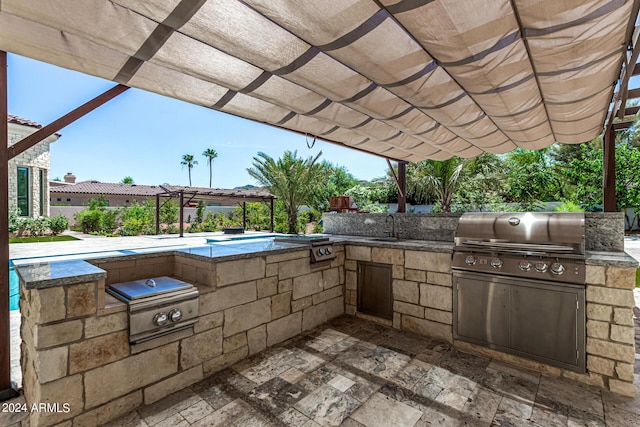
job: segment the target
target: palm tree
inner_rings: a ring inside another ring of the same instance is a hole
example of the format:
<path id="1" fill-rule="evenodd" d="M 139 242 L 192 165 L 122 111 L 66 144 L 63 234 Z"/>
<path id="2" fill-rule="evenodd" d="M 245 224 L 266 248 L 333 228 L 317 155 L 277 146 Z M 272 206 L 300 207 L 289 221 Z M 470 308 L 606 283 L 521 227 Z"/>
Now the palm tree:
<path id="1" fill-rule="evenodd" d="M 189 186 L 191 186 L 191 170 L 195 164 L 199 163 L 198 162 L 194 160 L 194 156 L 190 154 L 186 154 L 182 156 L 181 165 L 183 166 L 187 166 L 188 168 L 189 182 Z"/>
<path id="2" fill-rule="evenodd" d="M 455 157 L 444 161 L 427 160 L 417 164 L 412 177 L 407 179 L 413 183 L 415 194 L 425 197 L 429 193 L 433 194 L 437 197 L 442 212 L 451 212 L 451 207 L 452 199 L 461 182 L 461 172 L 466 163 L 460 158 Z"/>
<path id="3" fill-rule="evenodd" d="M 288 217 L 288 233 L 297 233 L 297 216 L 299 206 L 307 202 L 314 193 L 316 185 L 325 185 L 330 172 L 326 162 L 317 162 L 322 152 L 315 156 L 304 159 L 297 157 L 297 151 L 285 151 L 282 158 L 275 160 L 261 151 L 254 159 L 253 167 L 247 169 L 248 174 L 264 186 L 283 203 Z"/>
<path id="4" fill-rule="evenodd" d="M 133 178 L 130 176 L 125 176 L 121 181 L 120 183 L 123 184 L 133 184 L 135 183 Z"/>
<path id="5" fill-rule="evenodd" d="M 212 186 L 212 164 L 214 159 L 217 158 L 218 154 L 214 149 L 210 148 L 208 148 L 201 154 L 204 156 L 208 159 L 210 171 L 210 189 Z"/>

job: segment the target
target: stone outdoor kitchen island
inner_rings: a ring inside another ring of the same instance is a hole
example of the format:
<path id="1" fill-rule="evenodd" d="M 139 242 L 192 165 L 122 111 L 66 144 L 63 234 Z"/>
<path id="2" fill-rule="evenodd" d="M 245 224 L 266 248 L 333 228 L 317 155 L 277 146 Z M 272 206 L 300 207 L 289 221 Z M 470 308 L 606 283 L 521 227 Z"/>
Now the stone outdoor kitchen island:
<path id="1" fill-rule="evenodd" d="M 142 405 L 154 402 L 234 363 L 344 313 L 343 247 L 336 247 L 337 259 L 320 264 L 310 264 L 308 247 L 299 245 L 281 245 L 284 249 L 220 257 L 209 247 L 172 252 L 95 260 L 90 264 L 84 261 L 67 261 L 18 267 L 22 289 L 22 361 L 25 397 L 28 403 L 68 403 L 70 411 L 30 413 L 31 426 L 54 425 L 65 420 L 73 420 L 73 425 L 99 425 Z M 196 285 L 200 292 L 199 321 L 188 329 L 138 344 L 129 344 L 126 305 L 105 293 L 105 285 L 156 276 L 173 276 Z"/>
<path id="2" fill-rule="evenodd" d="M 581 374 L 455 340 L 452 333 L 452 309 L 451 236 L 457 222 L 457 216 L 397 215 L 397 228 L 406 239 L 393 242 L 372 238 L 386 232 L 385 215 L 325 215 L 325 230 L 332 234 L 337 258 L 317 264 L 310 263 L 309 248 L 299 244 L 280 244 L 252 252 L 246 244 L 205 247 L 112 258 L 16 266 L 22 282 L 22 364 L 26 403 L 69 403 L 69 411 L 30 413 L 31 425 L 94 425 L 105 423 L 140 406 L 157 401 L 243 359 L 300 334 L 332 318 L 345 314 L 358 316 L 486 354 L 513 364 L 536 369 L 548 375 L 561 376 L 626 395 L 633 395 L 634 338 L 632 320 L 634 270 L 638 263 L 623 253 L 617 237 L 604 241 L 607 227 L 618 237 L 621 217 L 587 218 L 587 232 L 597 236 L 601 243 L 591 245 L 587 260 L 587 374 Z M 103 292 L 108 284 L 169 275 L 198 286 L 200 321 L 185 330 L 138 344 L 129 344 L 127 306 Z M 385 318 L 358 312 L 358 266 L 369 263 L 387 266 L 392 290 L 391 315 Z"/>

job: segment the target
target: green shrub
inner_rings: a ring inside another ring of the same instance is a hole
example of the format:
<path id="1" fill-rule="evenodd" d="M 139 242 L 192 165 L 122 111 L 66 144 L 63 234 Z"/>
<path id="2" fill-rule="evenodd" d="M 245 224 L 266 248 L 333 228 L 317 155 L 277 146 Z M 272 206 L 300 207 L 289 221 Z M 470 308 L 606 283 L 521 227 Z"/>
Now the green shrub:
<path id="1" fill-rule="evenodd" d="M 8 230 L 10 233 L 14 233 L 18 231 L 18 230 L 21 225 L 21 218 L 19 218 L 17 209 L 15 210 L 10 213 L 9 217 Z"/>
<path id="2" fill-rule="evenodd" d="M 160 224 L 172 224 L 179 221 L 179 211 L 178 204 L 172 199 L 167 200 L 160 208 Z"/>
<path id="3" fill-rule="evenodd" d="M 64 215 L 60 214 L 60 215 L 53 217 L 48 218 L 48 227 L 53 235 L 57 235 L 61 233 L 67 229 L 69 225 L 69 221 Z"/>
<path id="4" fill-rule="evenodd" d="M 584 209 L 579 205 L 571 201 L 564 201 L 560 206 L 556 207 L 553 211 L 556 212 L 584 212 Z"/>
<path id="5" fill-rule="evenodd" d="M 40 217 L 38 218 L 25 218 L 23 223 L 24 225 L 24 229 L 29 232 L 31 236 L 41 236 L 45 234 L 45 232 L 48 228 L 48 219 L 45 217 Z"/>
<path id="6" fill-rule="evenodd" d="M 95 209 L 89 209 L 76 213 L 74 216 L 77 225 L 83 233 L 100 233 L 103 229 L 103 211 Z"/>
<path id="7" fill-rule="evenodd" d="M 129 236 L 141 234 L 148 234 L 155 233 L 155 203 L 149 200 L 142 204 L 135 202 L 130 206 L 122 209 L 120 215 L 122 222 L 122 226 L 120 230 L 120 235 Z"/>
<path id="8" fill-rule="evenodd" d="M 123 221 L 122 225 L 120 229 L 120 235 L 125 236 L 134 236 L 142 233 L 145 228 L 145 224 L 143 219 L 141 218 L 130 217 Z"/>
<path id="9" fill-rule="evenodd" d="M 201 199 L 198 203 L 196 213 L 196 223 L 200 224 L 201 223 L 203 222 L 204 216 L 205 207 L 205 202 Z"/>

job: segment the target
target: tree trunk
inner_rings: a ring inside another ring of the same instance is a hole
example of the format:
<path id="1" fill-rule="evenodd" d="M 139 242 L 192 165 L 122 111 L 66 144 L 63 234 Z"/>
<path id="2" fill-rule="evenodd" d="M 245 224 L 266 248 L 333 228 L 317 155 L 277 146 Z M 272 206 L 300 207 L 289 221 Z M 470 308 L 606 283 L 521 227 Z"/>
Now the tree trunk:
<path id="1" fill-rule="evenodd" d="M 190 188 L 192 186 L 191 181 L 191 167 L 188 167 L 189 184 Z"/>
<path id="2" fill-rule="evenodd" d="M 298 233 L 297 232 L 297 212 L 289 212 L 288 215 L 288 228 L 289 233 L 294 234 Z"/>

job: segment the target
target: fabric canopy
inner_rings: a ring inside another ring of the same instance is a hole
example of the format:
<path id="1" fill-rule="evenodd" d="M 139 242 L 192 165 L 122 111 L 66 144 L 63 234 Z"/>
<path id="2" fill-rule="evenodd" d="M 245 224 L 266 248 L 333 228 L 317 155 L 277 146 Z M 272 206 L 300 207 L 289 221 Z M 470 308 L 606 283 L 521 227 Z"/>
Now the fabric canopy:
<path id="1" fill-rule="evenodd" d="M 253 120 L 304 133 L 397 160 L 414 161 L 478 156 L 484 152 L 505 153 L 516 148 L 541 149 L 555 142 L 582 143 L 600 135 L 638 12 L 633 0 L 315 0 L 168 0 L 157 2 L 126 0 L 1 0 L 0 5 L 0 49 Z"/>

